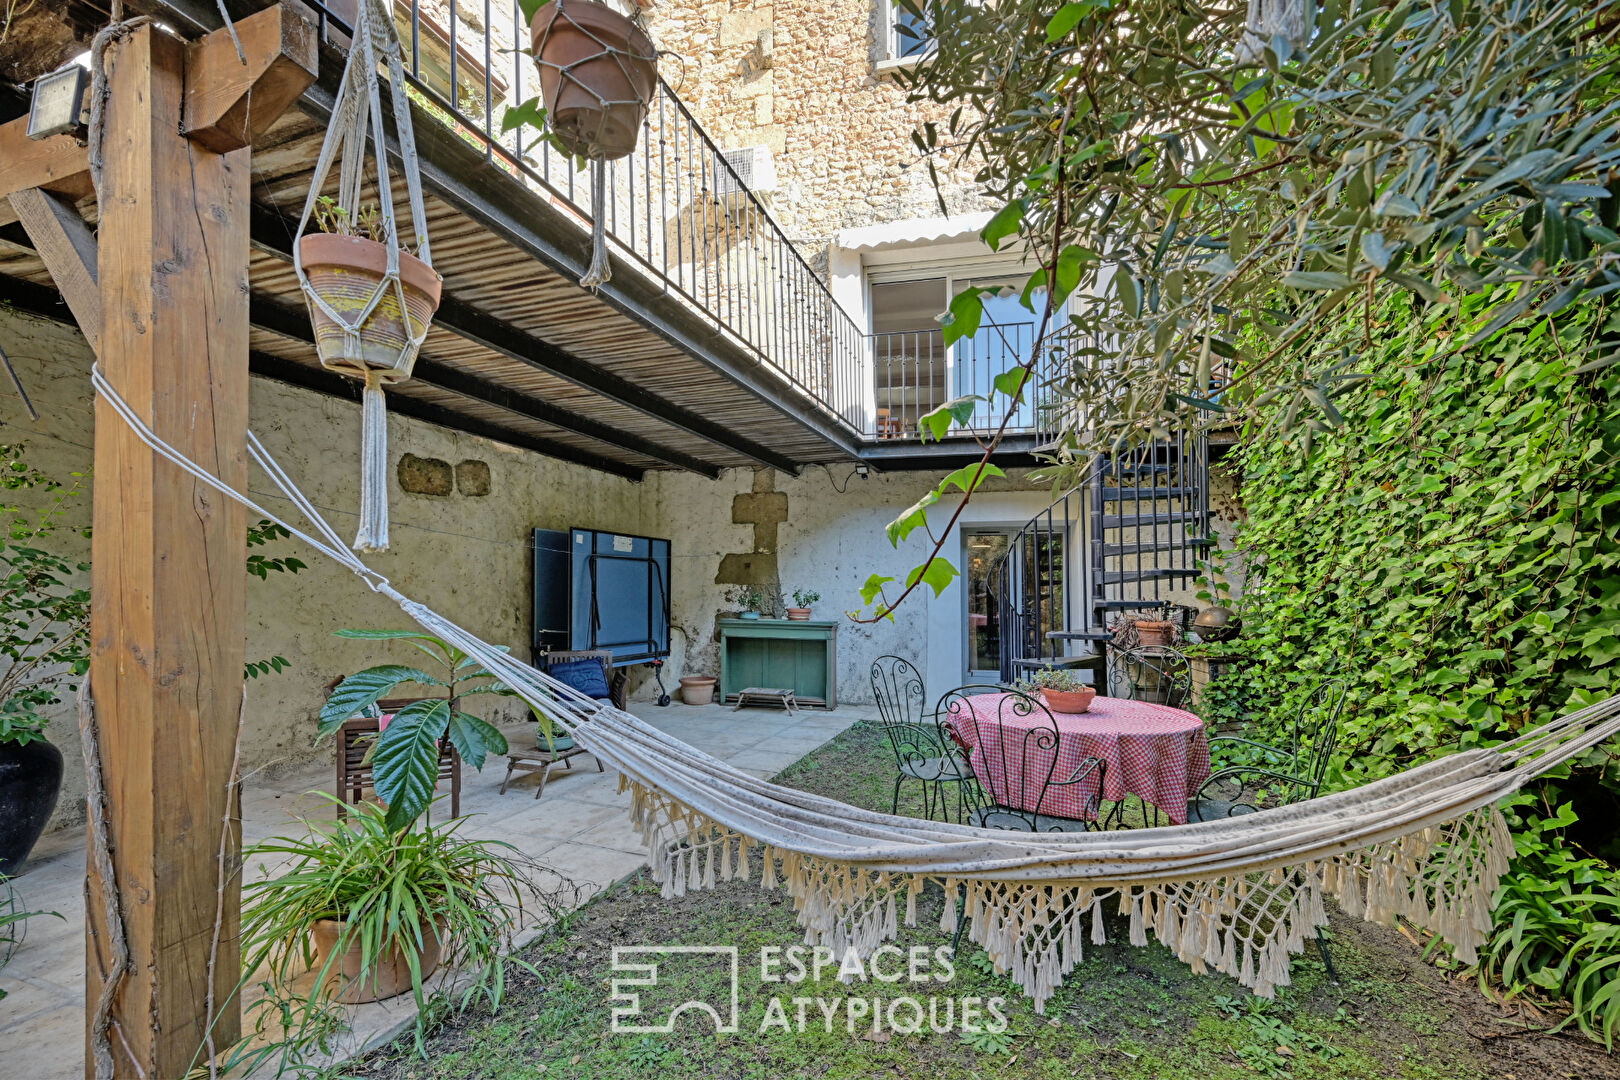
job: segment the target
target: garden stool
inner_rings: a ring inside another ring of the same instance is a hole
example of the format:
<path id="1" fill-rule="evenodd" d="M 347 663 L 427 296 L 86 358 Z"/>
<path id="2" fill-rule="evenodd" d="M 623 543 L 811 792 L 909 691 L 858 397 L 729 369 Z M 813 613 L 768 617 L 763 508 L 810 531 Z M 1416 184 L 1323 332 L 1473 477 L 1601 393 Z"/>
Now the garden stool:
<path id="1" fill-rule="evenodd" d="M 743 689 L 738 692 L 736 705 L 732 711 L 736 711 L 748 706 L 779 705 L 791 715 L 798 707 L 794 690 L 790 688 L 777 688 L 751 687 Z"/>

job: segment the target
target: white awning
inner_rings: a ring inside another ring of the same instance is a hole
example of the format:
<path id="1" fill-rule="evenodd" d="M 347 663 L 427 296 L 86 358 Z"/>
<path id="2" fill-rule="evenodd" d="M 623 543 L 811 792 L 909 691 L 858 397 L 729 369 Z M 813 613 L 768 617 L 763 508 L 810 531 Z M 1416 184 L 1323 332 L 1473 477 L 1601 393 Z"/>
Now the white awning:
<path id="1" fill-rule="evenodd" d="M 909 219 L 843 230 L 836 234 L 835 246 L 846 251 L 866 252 L 945 242 L 958 242 L 976 239 L 992 216 L 990 211 L 942 217 Z"/>

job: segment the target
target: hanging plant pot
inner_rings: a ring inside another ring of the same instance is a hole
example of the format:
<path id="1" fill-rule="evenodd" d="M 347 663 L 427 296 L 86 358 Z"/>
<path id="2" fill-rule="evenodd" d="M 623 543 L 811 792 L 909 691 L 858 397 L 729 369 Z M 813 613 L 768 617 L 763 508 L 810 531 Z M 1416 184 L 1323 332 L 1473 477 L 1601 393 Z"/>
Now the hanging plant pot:
<path id="1" fill-rule="evenodd" d="M 34 739 L 26 743 L 14 742 L 0 743 L 0 878 L 17 874 L 46 826 L 58 800 L 64 765 L 63 756 L 58 748 L 44 739 Z"/>
<path id="2" fill-rule="evenodd" d="M 542 95 L 547 111 L 547 123 L 563 146 L 577 156 L 598 160 L 624 158 L 634 150 L 656 87 L 656 51 L 649 36 L 629 19 L 596 0 L 555 0 L 538 9 L 531 23 L 531 47 L 539 68 Z"/>
<path id="3" fill-rule="evenodd" d="M 311 301 L 308 306 L 318 354 L 323 366 L 362 377 L 373 371 L 385 385 L 409 379 L 418 350 L 412 343 L 422 338 L 439 304 L 443 279 L 430 266 L 401 249 L 399 253 L 400 280 L 405 301 L 402 312 L 397 290 L 386 289 L 366 314 L 386 274 L 388 250 L 384 244 L 366 238 L 332 233 L 310 233 L 299 239 L 301 263 L 312 288 L 326 306 Z M 344 321 L 334 319 L 333 311 Z"/>

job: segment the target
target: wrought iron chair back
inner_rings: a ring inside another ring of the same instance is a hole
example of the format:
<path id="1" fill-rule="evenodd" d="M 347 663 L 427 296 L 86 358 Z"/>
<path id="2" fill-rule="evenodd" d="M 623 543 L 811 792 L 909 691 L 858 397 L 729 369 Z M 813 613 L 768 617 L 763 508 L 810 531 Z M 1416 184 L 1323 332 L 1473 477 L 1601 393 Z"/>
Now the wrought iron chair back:
<path id="1" fill-rule="evenodd" d="M 941 729 L 934 714 L 926 712 L 926 693 L 922 677 L 914 666 L 901 656 L 885 655 L 873 661 L 870 671 L 874 694 L 885 739 L 895 756 L 897 772 L 891 811 L 897 814 L 901 786 L 908 779 L 920 781 L 924 789 L 924 814 L 932 819 L 936 807 L 948 815 L 943 790 L 945 784 L 964 785 L 971 777 L 963 755 Z M 958 817 L 965 813 L 965 802 L 958 793 Z"/>
<path id="2" fill-rule="evenodd" d="M 1294 718 L 1288 747 L 1275 747 L 1238 736 L 1217 736 L 1210 739 L 1212 757 L 1224 748 L 1234 748 L 1254 760 L 1217 768 L 1190 800 L 1189 819 L 1206 820 L 1259 811 L 1263 800 L 1268 805 L 1283 805 L 1317 797 L 1339 740 L 1339 719 L 1347 693 L 1347 683 L 1341 678 L 1325 678 L 1306 696 Z"/>
<path id="3" fill-rule="evenodd" d="M 1134 648 L 1115 650 L 1112 655 L 1114 674 L 1112 685 L 1122 696 L 1134 700 L 1147 701 L 1185 709 L 1190 702 L 1192 687 L 1191 664 L 1185 655 L 1175 648 L 1167 646 L 1139 646 Z"/>
<path id="4" fill-rule="evenodd" d="M 1024 831 L 1074 831 L 1097 828 L 1102 790 L 1104 763 L 1096 757 L 1084 757 L 1072 768 L 1060 767 L 1061 735 L 1054 716 L 1040 701 L 1028 694 L 988 685 L 967 685 L 948 692 L 936 707 L 941 727 L 959 744 L 964 757 L 975 755 L 979 763 L 972 768 L 975 782 L 967 792 L 972 804 L 971 823 L 988 828 Z M 1079 789 L 1083 815 L 1078 819 L 1057 815 L 1052 796 L 1056 790 L 1071 787 Z"/>

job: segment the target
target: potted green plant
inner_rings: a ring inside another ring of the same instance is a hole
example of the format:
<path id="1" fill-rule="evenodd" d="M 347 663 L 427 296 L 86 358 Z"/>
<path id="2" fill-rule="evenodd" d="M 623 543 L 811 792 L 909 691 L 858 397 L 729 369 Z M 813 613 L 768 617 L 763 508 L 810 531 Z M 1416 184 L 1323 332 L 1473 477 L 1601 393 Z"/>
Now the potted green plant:
<path id="1" fill-rule="evenodd" d="M 317 231 L 303 235 L 298 241 L 300 263 L 314 292 L 343 319 L 339 323 L 326 308 L 310 299 L 308 307 L 318 355 L 324 365 L 352 370 L 363 375 L 368 369 L 387 373 L 385 381 L 409 378 L 416 354 L 405 345 L 425 331 L 439 304 L 442 288 L 441 275 L 400 245 L 399 270 L 405 309 L 392 291 L 385 293 L 372 308 L 371 300 L 387 273 L 389 225 L 373 205 L 351 213 L 328 196 L 318 199 L 313 216 Z M 357 344 L 347 331 L 358 324 L 359 336 Z"/>
<path id="2" fill-rule="evenodd" d="M 76 680 L 88 670 L 89 590 L 79 585 L 90 564 L 67 559 L 43 547 L 63 525 L 69 500 L 78 494 L 78 483 L 60 483 L 22 461 L 21 445 L 0 445 L 0 486 L 9 491 L 33 490 L 44 496 L 44 509 L 26 510 L 13 502 L 0 505 L 6 531 L 0 543 L 0 654 L 8 663 L 0 679 L 0 877 L 17 873 L 49 821 L 60 795 L 64 756 L 45 736 L 49 720 L 44 711 L 61 702 L 61 692 L 76 689 Z"/>
<path id="3" fill-rule="evenodd" d="M 1087 712 L 1096 694 L 1096 689 L 1084 682 L 1077 671 L 1060 668 L 1038 669 L 1024 680 L 1017 684 L 1017 688 L 1027 693 L 1037 693 L 1046 706 L 1055 713 L 1078 714 Z"/>
<path id="4" fill-rule="evenodd" d="M 821 599 L 819 592 L 800 588 L 794 591 L 793 596 L 796 606 L 787 608 L 786 612 L 788 619 L 798 621 L 805 621 L 811 618 L 812 612 L 812 605 Z"/>
<path id="5" fill-rule="evenodd" d="M 441 688 L 441 693 L 417 698 L 398 710 L 378 737 L 371 753 L 375 791 L 388 805 L 387 823 L 394 829 L 406 828 L 430 803 L 438 767 L 440 740 L 448 738 L 462 758 L 481 770 L 488 754 L 506 754 L 507 739 L 486 720 L 461 710 L 461 699 L 475 695 L 516 696 L 512 691 L 460 650 L 433 636 L 415 631 L 344 629 L 337 636 L 367 640 L 405 642 L 433 660 L 434 672 L 399 664 L 376 665 L 344 678 L 332 691 L 320 715 L 319 730 L 322 735 L 334 734 L 344 722 L 373 708 L 380 699 L 395 696 L 399 688 L 415 685 Z M 570 749 L 573 742 L 554 730 L 548 717 L 530 706 L 544 739 L 555 749 Z"/>
<path id="6" fill-rule="evenodd" d="M 728 603 L 735 604 L 739 609 L 739 617 L 746 620 L 756 620 L 760 618 L 764 597 L 763 591 L 757 586 L 749 585 L 739 585 L 726 590 L 725 597 Z"/>
<path id="7" fill-rule="evenodd" d="M 503 990 L 503 956 L 521 917 L 525 894 L 535 896 L 533 864 L 505 841 L 466 838 L 459 833 L 466 818 L 399 829 L 391 827 L 382 808 L 368 803 L 348 808 L 326 793 L 316 793 L 341 807 L 336 822 L 307 822 L 303 837 L 276 837 L 251 846 L 243 857 L 271 859 L 286 866 L 278 876 L 245 883 L 242 921 L 245 973 L 265 968 L 274 984 L 286 985 L 306 970 L 315 970 L 309 1001 L 365 1002 L 412 991 L 420 1008 L 425 1002 L 423 984 L 443 962 L 473 972 L 473 985 L 461 995 L 464 1004 L 481 992 L 497 1007 Z"/>

